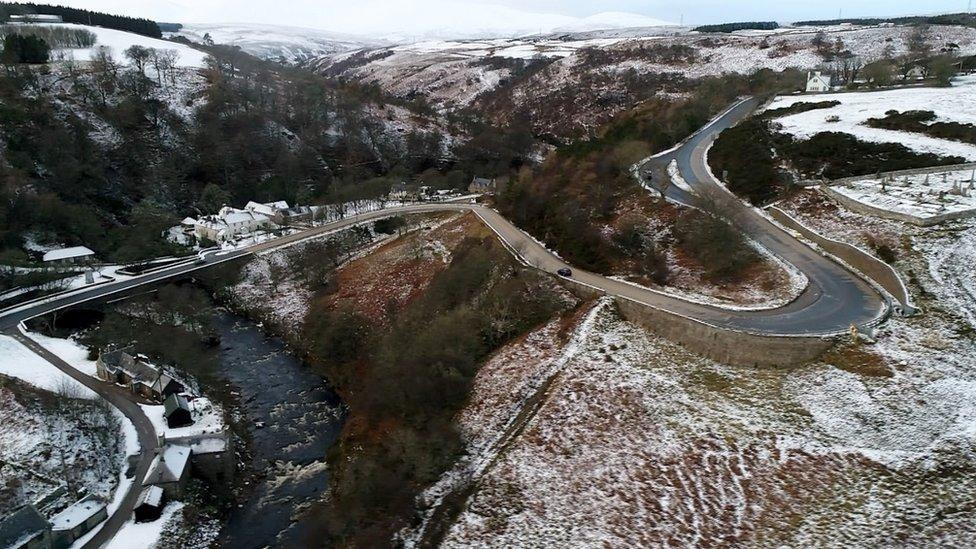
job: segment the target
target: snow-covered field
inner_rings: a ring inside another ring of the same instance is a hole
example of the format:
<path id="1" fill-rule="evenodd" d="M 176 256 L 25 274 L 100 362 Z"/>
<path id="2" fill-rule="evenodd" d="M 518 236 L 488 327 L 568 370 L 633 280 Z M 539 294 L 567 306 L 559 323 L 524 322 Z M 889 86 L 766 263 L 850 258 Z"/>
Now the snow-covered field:
<path id="1" fill-rule="evenodd" d="M 63 59 L 72 59 L 76 61 L 91 61 L 99 47 L 106 47 L 110 49 L 114 60 L 118 63 L 126 66 L 132 63 L 124 56 L 124 51 L 134 45 L 160 50 L 172 50 L 177 53 L 176 66 L 180 67 L 199 68 L 205 67 L 207 54 L 183 44 L 153 38 L 123 31 L 94 26 L 83 25 L 69 23 L 49 24 L 45 26 L 56 26 L 87 30 L 96 35 L 96 44 L 90 48 L 74 48 L 57 50 L 53 52 L 53 57 Z"/>
<path id="2" fill-rule="evenodd" d="M 618 38 L 599 38 L 579 40 L 538 37 L 540 38 L 505 38 L 461 41 L 457 40 L 441 40 L 417 42 L 393 47 L 391 51 L 399 53 L 428 54 L 440 54 L 456 58 L 478 58 L 493 57 L 527 59 L 538 57 L 567 57 L 582 48 L 605 47 L 622 41 Z"/>
<path id="3" fill-rule="evenodd" d="M 260 58 L 296 63 L 317 56 L 333 54 L 369 47 L 376 47 L 382 44 L 377 41 L 355 36 L 334 33 L 317 29 L 251 24 L 185 24 L 181 30 L 171 35 L 183 37 L 198 43 L 204 43 L 207 34 L 214 43 L 240 47 L 243 51 Z"/>
<path id="4" fill-rule="evenodd" d="M 931 137 L 915 133 L 869 127 L 863 123 L 870 118 L 884 118 L 887 111 L 929 110 L 935 113 L 938 121 L 965 123 L 976 123 L 976 74 L 954 79 L 950 88 L 935 88 L 929 87 L 876 91 L 787 96 L 778 97 L 769 105 L 769 109 L 780 108 L 803 102 L 840 101 L 840 105 L 825 109 L 816 109 L 775 119 L 782 127 L 782 131 L 800 138 L 807 138 L 817 133 L 830 131 L 848 133 L 864 141 L 883 143 L 888 142 L 900 143 L 914 150 L 948 156 L 959 156 L 969 160 L 976 160 L 976 146 L 970 144 Z M 839 117 L 837 122 L 827 122 L 828 117 Z"/>
<path id="5" fill-rule="evenodd" d="M 832 190 L 854 200 L 873 207 L 893 212 L 906 214 L 923 219 L 945 214 L 956 214 L 964 212 L 976 212 L 976 184 L 973 180 L 974 170 L 958 170 L 924 174 L 906 175 L 887 179 L 883 176 L 881 181 L 870 177 L 833 186 Z"/>
<path id="6" fill-rule="evenodd" d="M 974 378 L 971 354 L 947 357 L 935 347 L 946 336 L 898 323 L 875 350 L 894 372 L 892 377 L 862 375 L 823 362 L 791 371 L 738 369 L 701 359 L 618 318 L 608 309 L 550 388 L 546 400 L 522 434 L 500 454 L 448 534 L 444 547 L 572 545 L 578 547 L 615 546 L 870 546 L 901 538 L 907 545 L 968 544 L 976 540 L 976 518 L 951 510 L 974 502 L 972 488 L 976 482 Z M 910 517 L 932 517 L 918 526 Z"/>
<path id="7" fill-rule="evenodd" d="M 38 388 L 52 392 L 67 392 L 72 395 L 85 398 L 95 398 L 96 394 L 39 356 L 11 337 L 4 335 L 0 335 L 0 374 L 16 378 Z"/>

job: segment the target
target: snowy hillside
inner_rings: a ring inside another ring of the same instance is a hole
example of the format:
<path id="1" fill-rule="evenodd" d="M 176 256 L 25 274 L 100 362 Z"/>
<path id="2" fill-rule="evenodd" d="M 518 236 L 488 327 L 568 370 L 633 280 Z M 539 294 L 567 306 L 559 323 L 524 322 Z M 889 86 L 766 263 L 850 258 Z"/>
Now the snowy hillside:
<path id="1" fill-rule="evenodd" d="M 283 60 L 290 63 L 300 62 L 315 57 L 340 53 L 357 49 L 378 47 L 386 44 L 376 40 L 314 29 L 268 25 L 248 24 L 186 24 L 178 33 L 171 33 L 172 36 L 180 36 L 197 43 L 204 43 L 206 34 L 210 36 L 214 43 L 235 46 L 250 54 L 260 58 L 272 60 Z"/>
<path id="2" fill-rule="evenodd" d="M 437 110 L 450 111 L 467 108 L 485 108 L 489 115 L 503 120 L 507 113 L 520 110 L 533 112 L 537 121 L 560 97 L 573 97 L 574 112 L 555 112 L 535 130 L 558 135 L 585 133 L 619 112 L 632 106 L 636 88 L 646 95 L 658 93 L 671 97 L 688 91 L 682 80 L 733 73 L 746 74 L 765 68 L 779 71 L 793 67 L 804 71 L 828 65 L 813 43 L 818 28 L 790 28 L 767 32 L 748 32 L 728 34 L 701 34 L 682 27 L 669 27 L 557 34 L 530 37 L 418 42 L 399 46 L 349 52 L 315 59 L 305 65 L 325 75 L 377 84 L 387 92 L 405 98 L 424 95 Z M 844 48 L 868 62 L 886 55 L 903 55 L 908 49 L 911 27 L 836 27 L 824 27 L 831 43 L 841 42 Z M 976 29 L 956 26 L 931 26 L 930 45 L 936 50 L 950 43 L 958 45 L 958 55 L 976 55 Z M 492 104 L 492 96 L 504 97 L 505 105 Z"/>
<path id="3" fill-rule="evenodd" d="M 78 61 L 90 61 L 99 47 L 106 47 L 110 49 L 116 62 L 125 65 L 129 63 L 123 52 L 128 48 L 134 45 L 160 50 L 172 50 L 177 52 L 176 66 L 187 68 L 204 68 L 207 54 L 183 44 L 148 37 L 132 33 L 99 27 L 74 24 L 50 25 L 87 30 L 96 35 L 96 44 L 90 48 L 76 48 L 55 50 L 52 55 L 57 59 L 72 59 Z"/>
<path id="4" fill-rule="evenodd" d="M 782 131 L 805 139 L 817 133 L 829 131 L 849 133 L 864 141 L 883 143 L 888 142 L 900 143 L 916 151 L 933 153 L 945 156 L 960 156 L 969 160 L 976 160 L 976 146 L 966 143 L 937 138 L 915 133 L 871 127 L 864 124 L 870 118 L 883 118 L 888 110 L 906 111 L 925 110 L 934 112 L 939 122 L 976 123 L 976 76 L 955 79 L 951 88 L 921 88 L 889 90 L 865 93 L 857 92 L 811 96 L 807 95 L 778 97 L 768 108 L 772 109 L 786 107 L 797 103 L 829 100 L 840 101 L 840 105 L 827 109 L 818 109 L 776 119 L 782 126 Z"/>

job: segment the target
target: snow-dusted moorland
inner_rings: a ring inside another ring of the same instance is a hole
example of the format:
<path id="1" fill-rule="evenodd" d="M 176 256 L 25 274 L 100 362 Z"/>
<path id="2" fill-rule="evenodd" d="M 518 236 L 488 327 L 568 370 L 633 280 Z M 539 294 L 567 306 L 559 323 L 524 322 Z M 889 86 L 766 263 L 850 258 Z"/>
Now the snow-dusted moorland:
<path id="1" fill-rule="evenodd" d="M 816 109 L 775 119 L 782 127 L 781 131 L 802 138 L 807 138 L 817 133 L 830 131 L 848 133 L 864 141 L 883 143 L 889 142 L 900 143 L 915 151 L 933 153 L 945 156 L 959 156 L 969 160 L 976 160 L 976 146 L 966 143 L 936 138 L 916 133 L 870 127 L 864 124 L 870 118 L 884 118 L 887 111 L 894 110 L 902 112 L 916 110 L 934 111 L 939 122 L 976 123 L 976 76 L 971 75 L 954 79 L 950 88 L 926 87 L 863 92 L 786 96 L 777 97 L 767 108 L 772 109 L 787 107 L 798 103 L 828 101 L 839 101 L 840 105 L 824 109 Z"/>
<path id="2" fill-rule="evenodd" d="M 448 528 L 444 547 L 570 545 L 577 547 L 691 545 L 874 547 L 896 540 L 902 546 L 968 546 L 976 540 L 976 519 L 964 510 L 976 503 L 976 336 L 976 273 L 976 224 L 959 222 L 927 230 L 831 209 L 814 196 L 782 205 L 828 235 L 867 247 L 871 239 L 890 239 L 900 255 L 895 265 L 904 274 L 924 313 L 910 318 L 892 318 L 876 332 L 877 343 L 842 344 L 815 363 L 788 370 L 736 368 L 703 359 L 620 318 L 611 306 L 597 309 L 594 317 L 575 321 L 576 331 L 588 323 L 580 340 L 571 342 L 547 328 L 498 353 L 481 371 L 468 406 L 459 419 L 475 463 L 485 463 L 460 515 Z M 526 424 L 502 444 L 491 444 L 519 413 Z M 562 360 L 557 374 L 539 389 L 536 379 Z M 541 401 L 530 416 L 523 413 L 533 390 Z M 465 477 L 456 470 L 440 483 L 440 491 Z M 427 497 L 439 497 L 436 487 Z"/>

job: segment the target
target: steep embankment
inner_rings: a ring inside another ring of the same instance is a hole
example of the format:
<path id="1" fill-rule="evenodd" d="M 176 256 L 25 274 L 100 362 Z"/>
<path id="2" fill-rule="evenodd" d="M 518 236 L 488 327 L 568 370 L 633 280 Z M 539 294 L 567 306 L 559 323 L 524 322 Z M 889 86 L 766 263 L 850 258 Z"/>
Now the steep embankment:
<path id="1" fill-rule="evenodd" d="M 459 438 L 454 416 L 467 400 L 473 379 L 490 353 L 511 339 L 575 306 L 577 301 L 547 276 L 518 265 L 486 226 L 473 214 L 428 217 L 412 224 L 402 236 L 372 245 L 361 255 L 322 275 L 327 282 L 304 294 L 286 290 L 288 284 L 305 284 L 302 270 L 274 291 L 269 268 L 249 266 L 246 287 L 301 301 L 284 319 L 297 318 L 296 311 L 305 310 L 305 318 L 291 338 L 307 354 L 310 364 L 332 381 L 350 411 L 340 442 L 328 458 L 333 471 L 330 493 L 321 505 L 309 511 L 308 518 L 320 524 L 320 534 L 334 544 L 373 545 L 388 543 L 395 533 L 409 523 L 418 493 L 453 465 L 465 442 Z M 306 257 L 310 260 L 329 258 L 322 252 Z M 295 258 L 307 254 L 299 249 Z"/>

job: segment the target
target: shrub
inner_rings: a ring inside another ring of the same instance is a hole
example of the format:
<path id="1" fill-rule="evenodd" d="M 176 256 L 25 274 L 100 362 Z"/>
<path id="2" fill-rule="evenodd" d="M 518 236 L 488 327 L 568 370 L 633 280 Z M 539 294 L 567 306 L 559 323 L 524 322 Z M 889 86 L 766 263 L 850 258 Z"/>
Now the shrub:
<path id="1" fill-rule="evenodd" d="M 391 235 L 395 233 L 406 225 L 405 219 L 401 216 L 395 216 L 377 220 L 374 224 L 374 232 Z"/>
<path id="2" fill-rule="evenodd" d="M 760 116 L 764 118 L 771 119 L 806 112 L 813 110 L 831 108 L 840 105 L 840 101 L 830 100 L 829 101 L 811 102 L 798 102 L 786 107 L 767 110 L 763 112 Z"/>
<path id="3" fill-rule="evenodd" d="M 714 172 L 722 176 L 732 192 L 747 199 L 755 205 L 762 205 L 777 196 L 784 186 L 779 175 L 772 151 L 774 144 L 767 120 L 760 118 L 751 118 L 721 133 L 709 153 L 708 160 Z"/>
<path id="4" fill-rule="evenodd" d="M 873 234 L 868 233 L 864 235 L 869 246 L 878 256 L 881 260 L 889 264 L 893 264 L 897 259 L 897 253 L 890 243 L 880 238 Z"/>
<path id="5" fill-rule="evenodd" d="M 748 245 L 741 233 L 722 220 L 696 210 L 690 210 L 683 214 L 676 223 L 674 231 L 681 249 L 693 257 L 705 270 L 705 279 L 714 283 L 733 282 L 741 278 L 745 270 L 759 262 L 761 258 L 755 250 Z"/>
<path id="6" fill-rule="evenodd" d="M 821 177 L 829 179 L 835 179 L 852 176 L 933 166 L 957 164 L 964 162 L 963 158 L 954 156 L 944 157 L 929 153 L 918 153 L 899 143 L 872 143 L 861 141 L 849 134 L 837 132 L 821 132 L 806 140 L 798 140 L 786 134 L 774 134 L 774 142 L 776 150 L 788 159 L 794 168 L 809 177 Z"/>
<path id="7" fill-rule="evenodd" d="M 865 124 L 872 127 L 925 134 L 937 138 L 958 141 L 972 144 L 976 144 L 976 125 L 970 123 L 948 122 L 936 121 L 936 114 L 932 111 L 919 110 L 900 112 L 896 110 L 888 110 L 884 118 L 872 118 L 867 120 Z"/>

